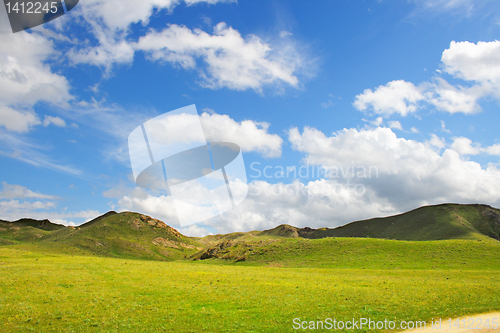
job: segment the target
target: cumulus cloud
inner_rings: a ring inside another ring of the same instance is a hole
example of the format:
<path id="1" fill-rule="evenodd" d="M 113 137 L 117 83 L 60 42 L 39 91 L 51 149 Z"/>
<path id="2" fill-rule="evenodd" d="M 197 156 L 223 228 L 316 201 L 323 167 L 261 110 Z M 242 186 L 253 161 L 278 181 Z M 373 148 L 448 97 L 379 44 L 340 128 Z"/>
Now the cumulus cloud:
<path id="1" fill-rule="evenodd" d="M 451 146 L 451 148 L 457 152 L 462 155 L 476 155 L 480 153 L 480 148 L 472 145 L 472 141 L 470 139 L 463 137 L 455 137 L 457 138 L 453 138 L 453 142 Z"/>
<path id="2" fill-rule="evenodd" d="M 219 233 L 227 233 L 237 231 L 262 230 L 273 228 L 280 224 L 288 224 L 300 227 L 336 227 L 357 220 L 377 216 L 384 216 L 400 212 L 385 200 L 378 200 L 372 191 L 357 194 L 353 188 L 347 189 L 345 184 L 336 181 L 324 180 L 311 181 L 304 184 L 298 181 L 288 184 L 279 183 L 271 184 L 265 181 L 257 181 L 250 184 L 249 197 L 238 206 L 222 216 L 206 223 L 214 227 Z"/>
<path id="3" fill-rule="evenodd" d="M 69 92 L 69 85 L 65 77 L 52 72 L 50 67 L 45 62 L 55 55 L 52 41 L 41 35 L 34 33 L 20 33 L 2 35 L 2 42 L 0 46 L 0 125 L 10 131 L 19 132 L 27 132 L 34 126 L 42 123 L 32 108 L 39 102 L 44 101 L 60 107 L 66 107 L 72 98 Z"/>
<path id="4" fill-rule="evenodd" d="M 31 110 L 16 110 L 8 106 L 2 105 L 0 103 L 0 126 L 4 126 L 7 130 L 15 132 L 24 133 L 29 131 L 33 126 L 41 124 L 39 117 Z"/>
<path id="5" fill-rule="evenodd" d="M 484 150 L 487 154 L 492 155 L 500 156 L 500 144 L 496 144 L 488 147 Z"/>
<path id="6" fill-rule="evenodd" d="M 335 227 L 353 221 L 376 216 L 386 216 L 399 213 L 424 205 L 447 202 L 466 203 L 480 202 L 496 206 L 500 205 L 500 170 L 492 164 L 482 168 L 478 163 L 461 158 L 461 154 L 480 153 L 500 153 L 499 144 L 484 149 L 465 138 L 456 138 L 449 147 L 443 138 L 433 135 L 425 143 L 398 137 L 390 128 L 359 129 L 345 129 L 328 136 L 316 129 L 307 127 L 301 132 L 293 127 L 288 134 L 292 148 L 304 154 L 303 165 L 307 173 L 302 174 L 301 179 L 286 183 L 273 172 L 268 172 L 277 182 L 269 179 L 252 181 L 249 185 L 249 193 L 247 199 L 233 209 L 204 223 L 221 233 L 271 228 L 284 223 L 302 227 Z M 178 225 L 174 207 L 170 197 L 163 195 L 157 196 L 136 188 L 120 198 L 119 205 L 123 209 L 140 211 L 164 220 L 169 224 Z M 199 229 L 191 231 L 197 235 L 209 233 Z M 318 169 L 323 173 L 320 178 Z"/>
<path id="7" fill-rule="evenodd" d="M 74 48 L 67 54 L 74 64 L 85 63 L 106 68 L 106 75 L 110 74 L 112 67 L 117 64 L 127 64 L 132 62 L 135 51 L 129 37 L 131 30 L 131 25 L 140 23 L 144 26 L 148 25 L 151 17 L 155 11 L 169 13 L 183 1 L 179 0 L 145 0 L 140 2 L 132 0 L 91 0 L 80 3 L 72 13 L 79 14 L 79 24 L 88 28 L 95 40 L 82 43 L 83 47 Z M 221 0 L 189 0 L 184 1 L 188 6 L 204 2 L 210 4 L 215 4 L 219 2 L 232 2 Z M 63 20 L 68 18 L 64 17 L 58 21 L 60 30 L 64 28 Z"/>
<path id="8" fill-rule="evenodd" d="M 489 83 L 498 86 L 500 83 L 500 41 L 495 40 L 491 42 L 479 42 L 475 44 L 467 41 L 461 42 L 452 41 L 449 48 L 443 52 L 441 62 L 442 60 L 446 72 L 458 78 L 469 81 L 474 81 L 485 84 Z"/>
<path id="9" fill-rule="evenodd" d="M 454 140 L 451 146 L 451 148 L 458 152 L 461 155 L 473 155 L 484 154 L 500 156 L 500 144 L 496 144 L 486 147 L 482 148 L 480 143 L 473 143 L 469 138 L 463 137 L 454 137 L 453 140 Z"/>
<path id="10" fill-rule="evenodd" d="M 312 227 L 337 226 L 359 219 L 399 212 L 386 201 L 376 201 L 372 191 L 364 193 L 358 188 L 358 192 L 353 188 L 346 188 L 345 184 L 338 182 L 324 179 L 304 184 L 298 181 L 288 184 L 279 183 L 271 184 L 265 181 L 255 181 L 250 184 L 250 191 L 247 199 L 233 209 L 217 217 L 204 221 L 204 224 L 213 228 L 219 233 L 268 229 L 284 223 L 302 227 L 308 226 Z M 120 199 L 118 203 L 120 210 L 138 211 L 156 217 L 173 226 L 179 225 L 171 197 L 161 195 L 156 197 L 139 189 L 135 189 Z M 198 225 L 191 225 L 178 230 L 190 236 L 203 236 L 212 233 L 211 229 Z"/>
<path id="11" fill-rule="evenodd" d="M 477 102 L 478 99 L 484 95 L 484 91 L 481 87 L 475 86 L 469 88 L 465 88 L 461 86 L 453 86 L 441 78 L 436 78 L 435 82 L 422 84 L 426 89 L 425 93 L 427 102 L 432 104 L 439 110 L 448 112 L 452 114 L 457 113 L 472 114 L 480 111 L 482 109 Z"/>
<path id="12" fill-rule="evenodd" d="M 259 122 L 248 120 L 237 122 L 227 115 L 211 114 L 204 112 L 200 118 L 206 137 L 209 142 L 213 141 L 232 142 L 238 144 L 244 152 L 256 151 L 266 157 L 279 157 L 281 154 L 281 149 L 283 141 L 281 137 L 275 134 L 268 133 L 270 124 L 263 122 Z"/>
<path id="13" fill-rule="evenodd" d="M 451 84 L 441 77 L 435 77 L 431 82 L 423 82 L 418 85 L 402 80 L 392 81 L 373 90 L 367 89 L 361 94 L 356 96 L 353 106 L 360 111 L 370 112 L 387 117 L 396 114 L 406 116 L 417 111 L 420 107 L 433 106 L 438 110 L 453 113 L 473 114 L 482 111 L 478 100 L 490 96 L 500 100 L 500 41 L 471 43 L 451 41 L 449 48 L 444 51 L 441 59 L 445 72 L 457 79 L 466 81 L 464 86 Z"/>
<path id="14" fill-rule="evenodd" d="M 76 13 L 80 14 L 79 23 L 87 28 L 95 39 L 80 43 L 68 52 L 69 59 L 75 64 L 85 63 L 105 68 L 105 75 L 110 75 L 114 65 L 132 63 L 136 51 L 144 51 L 150 60 L 167 63 L 187 69 L 197 69 L 200 79 L 199 83 L 203 86 L 214 89 L 225 87 L 237 90 L 253 89 L 260 92 L 265 85 L 288 85 L 294 87 L 298 86 L 297 70 L 303 67 L 302 60 L 292 39 L 279 38 L 272 46 L 254 35 L 243 36 L 236 30 L 221 22 L 214 27 L 211 34 L 199 29 L 192 30 L 186 27 L 173 24 L 160 31 L 151 30 L 136 40 L 132 35 L 132 25 L 139 23 L 147 27 L 154 12 L 162 11 L 169 13 L 183 1 L 177 0 L 150 0 L 138 2 L 132 0 L 118 1 L 90 0 L 78 6 Z M 187 6 L 203 3 L 213 4 L 234 1 L 214 0 L 185 0 Z"/>
<path id="15" fill-rule="evenodd" d="M 141 212 L 151 216 L 153 216 L 163 221 L 169 225 L 179 225 L 174 203 L 172 197 L 155 193 L 152 194 L 140 188 L 136 188 L 129 191 L 118 200 L 118 211 L 130 211 Z"/>
<path id="16" fill-rule="evenodd" d="M 359 111 L 367 111 L 371 110 L 376 114 L 387 116 L 389 116 L 395 113 L 405 116 L 417 110 L 417 103 L 424 99 L 421 89 L 417 88 L 413 83 L 402 80 L 396 80 L 388 83 L 388 84 L 379 86 L 375 90 L 367 89 L 361 94 L 357 95 L 353 104 Z"/>
<path id="17" fill-rule="evenodd" d="M 226 87 L 237 90 L 254 89 L 260 91 L 263 85 L 281 82 L 294 86 L 298 86 L 298 78 L 293 74 L 300 65 L 298 61 L 290 62 L 274 55 L 271 46 L 265 43 L 258 37 L 253 34 L 244 39 L 239 32 L 222 22 L 214 27 L 213 35 L 198 29 L 191 30 L 184 26 L 172 25 L 160 32 L 153 31 L 140 38 L 135 47 L 146 52 L 151 60 L 167 62 L 189 69 L 197 68 L 197 59 L 204 60 L 207 69 L 201 71 L 202 85 L 212 88 Z"/>
<path id="18" fill-rule="evenodd" d="M 378 198 L 389 200 L 396 207 L 403 210 L 425 204 L 447 201 L 456 202 L 484 202 L 496 205 L 500 204 L 500 172 L 494 165 L 483 168 L 476 162 L 461 159 L 459 153 L 453 149 L 445 149 L 443 153 L 439 153 L 433 147 L 417 141 L 398 138 L 389 128 L 378 128 L 371 130 L 346 129 L 335 133 L 330 137 L 315 129 L 306 127 L 302 134 L 295 128 L 289 131 L 289 139 L 294 149 L 305 153 L 305 162 L 311 165 L 336 166 L 348 167 L 349 165 L 369 167 L 377 167 L 378 177 L 359 179 L 365 186 L 373 190 Z"/>

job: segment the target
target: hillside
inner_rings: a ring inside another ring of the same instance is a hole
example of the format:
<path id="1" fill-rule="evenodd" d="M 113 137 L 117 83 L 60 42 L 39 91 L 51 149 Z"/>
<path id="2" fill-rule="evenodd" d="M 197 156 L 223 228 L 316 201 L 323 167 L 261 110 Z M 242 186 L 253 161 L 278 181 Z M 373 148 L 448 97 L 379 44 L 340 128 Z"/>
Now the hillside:
<path id="1" fill-rule="evenodd" d="M 239 232 L 222 235 L 211 235 L 200 238 L 186 237 L 173 228 L 158 220 L 138 213 L 126 212 L 121 213 L 109 212 L 77 227 L 70 227 L 54 224 L 47 220 L 22 219 L 14 222 L 0 221 L 0 245 L 52 253 L 95 255 L 113 257 L 161 260 L 224 258 L 233 261 L 260 261 L 285 260 L 282 256 L 292 257 L 292 252 L 298 261 L 300 257 L 313 256 L 315 261 L 325 259 L 321 253 L 337 253 L 339 245 L 335 238 L 375 238 L 389 240 L 422 241 L 445 240 L 479 240 L 493 242 L 500 239 L 500 210 L 484 205 L 471 205 L 444 204 L 422 207 L 403 214 L 384 218 L 377 218 L 354 222 L 338 228 L 299 228 L 288 225 L 281 225 L 269 230 L 261 231 Z M 302 241 L 328 238 L 330 240 L 310 243 Z M 313 255 L 314 250 L 319 252 Z"/>
<path id="2" fill-rule="evenodd" d="M 235 233 L 224 235 L 211 235 L 199 240 L 205 243 L 211 243 L 215 241 L 239 239 L 243 237 L 254 236 L 318 239 L 328 237 L 352 237 L 423 241 L 428 240 L 461 239 L 481 239 L 487 236 L 500 241 L 500 210 L 486 205 L 475 204 L 471 205 L 451 204 L 439 204 L 441 205 L 425 206 L 402 214 L 381 218 L 375 218 L 353 222 L 337 228 L 323 228 L 315 229 L 307 227 L 300 228 L 284 224 L 269 230 L 260 231 L 253 231 L 246 233 Z"/>
<path id="3" fill-rule="evenodd" d="M 304 228 L 298 233 L 302 238 L 340 237 L 358 237 L 381 238 L 404 240 L 432 240 L 455 239 L 479 239 L 485 236 L 500 240 L 500 210 L 486 205 L 477 205 L 442 204 L 433 206 L 424 206 L 403 214 L 384 218 L 376 218 L 354 222 L 338 228 L 313 230 Z"/>
<path id="4" fill-rule="evenodd" d="M 12 222 L 1 221 L 0 238 L 1 244 L 8 244 L 30 249 L 37 249 L 49 252 L 72 254 L 90 254 L 114 257 L 166 260 L 179 259 L 193 254 L 202 249 L 201 244 L 194 240 L 181 234 L 161 221 L 142 214 L 127 212 L 121 213 L 110 212 L 77 227 L 66 227 L 53 224 L 47 221 L 23 220 Z"/>
<path id="5" fill-rule="evenodd" d="M 221 258 L 236 261 L 254 261 L 271 260 L 284 261 L 291 260 L 295 255 L 295 260 L 304 257 L 312 256 L 316 262 L 329 258 L 328 254 L 325 258 L 321 253 L 337 253 L 340 242 L 345 241 L 331 241 L 334 237 L 349 238 L 368 238 L 413 241 L 456 240 L 482 240 L 490 243 L 500 239 L 500 210 L 484 205 L 441 204 L 443 205 L 426 206 L 398 215 L 353 222 L 337 228 L 327 228 L 313 229 L 308 227 L 300 228 L 288 225 L 281 225 L 269 230 L 244 233 L 236 233 L 225 235 L 213 235 L 204 237 L 198 241 L 207 245 L 205 250 L 195 255 L 195 259 Z M 327 241 L 309 243 L 302 240 L 314 239 L 331 238 Z M 361 242 L 357 246 L 367 244 L 366 240 Z M 369 256 L 368 252 L 360 257 Z M 286 241 L 289 239 L 296 239 L 296 241 Z M 498 247 L 493 248 L 498 252 Z M 258 259 L 255 254 L 260 254 Z"/>

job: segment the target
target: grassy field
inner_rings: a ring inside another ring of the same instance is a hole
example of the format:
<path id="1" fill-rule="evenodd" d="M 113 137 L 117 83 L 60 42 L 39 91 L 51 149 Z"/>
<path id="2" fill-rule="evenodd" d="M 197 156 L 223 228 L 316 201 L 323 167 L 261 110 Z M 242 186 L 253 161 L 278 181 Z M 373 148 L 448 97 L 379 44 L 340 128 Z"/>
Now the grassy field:
<path id="1" fill-rule="evenodd" d="M 266 249 L 256 247 L 252 252 L 263 251 L 258 255 L 248 254 L 247 261 L 235 263 L 219 259 L 199 261 L 173 261 L 169 262 L 51 254 L 11 245 L 0 247 L 0 332 L 292 332 L 294 318 L 305 320 L 368 318 L 375 320 L 428 320 L 439 317 L 446 318 L 500 310 L 500 243 L 494 240 L 455 240 L 424 242 L 410 242 L 370 239 L 328 238 L 315 240 L 285 240 L 264 245 Z"/>

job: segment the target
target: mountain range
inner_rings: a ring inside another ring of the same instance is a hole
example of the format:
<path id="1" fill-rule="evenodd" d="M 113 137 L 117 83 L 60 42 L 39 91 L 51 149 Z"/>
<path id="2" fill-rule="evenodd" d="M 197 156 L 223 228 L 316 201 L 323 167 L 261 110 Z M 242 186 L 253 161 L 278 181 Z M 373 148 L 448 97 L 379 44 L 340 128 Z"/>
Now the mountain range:
<path id="1" fill-rule="evenodd" d="M 243 261 L 258 253 L 257 249 L 262 249 L 277 245 L 282 240 L 286 239 L 361 238 L 407 241 L 432 241 L 457 239 L 499 241 L 500 237 L 500 210 L 487 205 L 473 204 L 469 205 L 453 204 L 442 204 L 431 206 L 426 206 L 398 215 L 353 222 L 337 228 L 325 228 L 313 229 L 308 227 L 300 228 L 284 224 L 269 230 L 231 233 L 198 237 L 187 237 L 163 222 L 143 214 L 128 212 L 118 213 L 111 211 L 77 227 L 59 225 L 46 220 L 21 219 L 13 222 L 0 220 L 0 246 L 8 246 L 51 253 L 61 253 L 75 255 L 94 255 L 112 257 L 158 260 L 199 259 L 219 258 Z"/>

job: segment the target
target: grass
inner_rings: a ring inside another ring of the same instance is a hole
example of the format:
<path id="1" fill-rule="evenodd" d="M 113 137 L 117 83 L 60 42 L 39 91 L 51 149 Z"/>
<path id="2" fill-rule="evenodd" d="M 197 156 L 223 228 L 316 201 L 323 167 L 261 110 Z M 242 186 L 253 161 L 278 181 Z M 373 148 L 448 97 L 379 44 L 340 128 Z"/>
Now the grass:
<path id="1" fill-rule="evenodd" d="M 480 205 L 439 205 L 421 208 L 398 216 L 357 222 L 338 229 L 314 229 L 283 226 L 264 232 L 257 231 L 195 238 L 186 237 L 156 220 L 134 213 L 109 213 L 78 228 L 61 228 L 42 221 L 0 222 L 0 332 L 291 332 L 296 317 L 305 322 L 330 318 L 343 321 L 368 317 L 375 321 L 429 321 L 433 318 L 450 318 L 500 310 L 500 244 L 498 240 L 500 215 L 497 209 Z M 191 261 L 202 246 L 216 258 Z M 357 332 L 375 332 L 366 328 Z"/>
<path id="2" fill-rule="evenodd" d="M 439 317 L 446 318 L 500 310 L 500 284 L 499 243 L 473 240 L 420 242 L 408 242 L 366 239 L 337 239 L 288 240 L 262 254 L 261 260 L 232 263 L 220 260 L 167 262 L 50 254 L 24 250 L 10 246 L 0 246 L 0 331 L 5 332 L 292 332 L 293 319 L 310 320 L 368 318 L 375 320 L 428 320 Z M 434 255 L 436 260 L 426 257 Z"/>
<path id="3" fill-rule="evenodd" d="M 349 268 L 362 269 L 421 269 L 496 270 L 500 265 L 500 242 L 491 239 L 475 240 L 414 241 L 405 241 L 353 238 L 325 238 L 321 239 L 280 239 L 239 243 L 227 249 L 226 257 L 236 259 L 245 256 L 247 264 L 266 264 L 271 263 L 287 267 Z"/>

